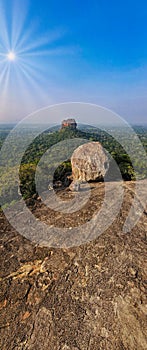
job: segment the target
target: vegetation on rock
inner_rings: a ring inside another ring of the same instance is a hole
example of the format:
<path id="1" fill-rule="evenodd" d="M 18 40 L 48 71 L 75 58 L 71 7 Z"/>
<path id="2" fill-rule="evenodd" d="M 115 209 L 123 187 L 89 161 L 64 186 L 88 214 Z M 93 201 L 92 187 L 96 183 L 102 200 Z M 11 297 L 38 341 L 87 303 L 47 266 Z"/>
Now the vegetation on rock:
<path id="1" fill-rule="evenodd" d="M 113 157 L 121 171 L 122 177 L 125 181 L 135 180 L 136 174 L 138 178 L 143 179 L 147 177 L 147 172 L 146 163 L 141 160 L 140 162 L 136 162 L 137 172 L 134 171 L 130 158 L 121 145 L 111 136 L 107 132 L 89 126 L 80 126 L 79 129 L 74 129 L 67 127 L 60 130 L 58 128 L 54 128 L 42 133 L 37 137 L 33 141 L 26 150 L 22 158 L 20 169 L 20 187 L 22 195 L 26 199 L 31 197 L 36 193 L 35 182 L 35 176 L 36 168 L 40 160 L 46 151 L 61 141 L 69 139 L 85 139 L 89 141 L 99 141 L 107 152 Z M 15 179 L 15 174 L 16 170 L 15 165 L 8 161 L 7 168 L 4 165 L 3 159 L 1 161 L 0 168 L 1 182 L 0 189 L 1 203 L 5 204 L 18 198 L 18 184 Z M 60 163 L 55 170 L 53 178 L 53 184 L 57 181 L 61 181 L 63 185 L 68 184 L 67 178 L 71 173 L 71 163 L 69 157 Z M 135 130 L 142 142 L 145 149 L 147 149 L 147 129 L 139 127 Z M 44 182 L 46 185 L 50 183 L 50 175 L 52 168 L 55 166 L 54 159 L 46 166 L 44 178 Z M 19 141 L 25 140 L 25 133 L 29 131 L 22 130 L 18 136 L 18 146 L 13 148 L 10 152 L 19 154 Z M 0 145 L 2 145 L 11 128 L 9 127 L 6 128 L 2 127 L 0 131 Z M 109 180 L 117 180 L 118 176 L 118 173 L 113 173 L 110 160 Z M 4 181 L 7 189 L 4 194 L 3 187 Z M 5 172 L 7 172 L 7 178 L 5 178 Z M 117 132 L 121 134 L 121 129 Z M 128 133 L 125 138 L 129 138 Z M 30 134 L 34 131 L 29 130 Z M 133 139 L 131 141 L 133 145 Z"/>

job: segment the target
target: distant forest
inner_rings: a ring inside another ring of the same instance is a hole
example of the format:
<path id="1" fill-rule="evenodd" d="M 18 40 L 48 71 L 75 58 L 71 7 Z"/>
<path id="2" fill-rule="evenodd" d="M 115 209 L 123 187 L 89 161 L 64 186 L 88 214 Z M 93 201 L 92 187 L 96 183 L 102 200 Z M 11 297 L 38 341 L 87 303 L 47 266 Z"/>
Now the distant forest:
<path id="1" fill-rule="evenodd" d="M 105 149 L 117 163 L 121 173 L 122 177 L 125 181 L 129 181 L 137 179 L 143 179 L 147 177 L 147 169 L 145 160 L 143 160 L 140 154 L 140 162 L 136 161 L 135 170 L 134 170 L 130 158 L 119 142 L 116 141 L 113 137 L 109 135 L 109 131 L 103 131 L 93 127 L 80 125 L 77 130 L 72 130 L 70 127 L 60 130 L 59 127 L 52 128 L 36 137 L 26 150 L 26 151 L 22 158 L 19 172 L 20 176 L 20 190 L 25 200 L 37 194 L 35 182 L 35 175 L 37 166 L 45 152 L 58 143 L 64 140 L 80 138 L 90 141 L 99 141 Z M 18 185 L 15 180 L 16 169 L 15 164 L 11 164 L 10 159 L 8 162 L 6 168 L 6 160 L 1 158 L 0 167 L 0 174 L 1 178 L 0 189 L 1 205 L 7 206 L 8 203 L 13 203 L 19 198 Z M 55 157 L 49 164 L 45 164 L 44 175 L 44 189 L 46 189 L 51 181 L 50 176 L 54 168 L 53 183 L 60 182 L 65 186 L 67 176 L 71 174 L 71 167 L 70 158 L 66 159 L 56 168 Z M 144 148 L 147 153 L 147 127 L 143 127 L 134 127 L 135 132 L 140 139 Z M 5 139 L 13 126 L 3 126 L 0 127 L 0 146 L 1 148 Z M 115 175 L 111 167 L 112 158 L 110 160 L 110 168 L 108 176 L 108 180 L 117 180 L 118 175 L 116 171 Z M 27 131 L 23 130 L 20 134 L 20 140 L 24 138 Z M 120 136 L 121 141 L 121 130 L 116 129 L 116 131 Z M 132 138 L 130 141 L 132 145 L 134 141 Z M 126 138 L 129 138 L 129 134 L 126 133 Z M 12 149 L 12 153 L 17 150 Z M 17 151 L 19 153 L 19 145 Z M 30 134 L 33 131 L 29 130 Z M 61 148 L 60 152 L 62 152 Z"/>

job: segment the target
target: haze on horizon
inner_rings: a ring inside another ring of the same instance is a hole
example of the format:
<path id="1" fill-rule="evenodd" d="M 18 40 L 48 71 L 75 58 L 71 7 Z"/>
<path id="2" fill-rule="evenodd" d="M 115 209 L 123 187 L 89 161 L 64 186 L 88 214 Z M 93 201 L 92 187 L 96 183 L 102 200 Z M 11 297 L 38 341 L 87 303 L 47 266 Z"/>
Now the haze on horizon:
<path id="1" fill-rule="evenodd" d="M 146 43 L 147 31 L 147 4 L 146 0 L 135 1 L 125 0 L 121 3 L 115 0 L 110 1 L 94 0 L 81 1 L 75 0 L 61 2 L 52 0 L 48 2 L 44 0 L 20 0 L 0 0 L 0 98 L 1 102 L 0 113 L 0 123 L 15 123 L 34 111 L 41 108 L 58 103 L 69 102 L 83 102 L 97 104 L 110 109 L 118 114 L 132 124 L 147 124 L 147 47 Z M 85 123 L 91 122 L 89 118 Z"/>

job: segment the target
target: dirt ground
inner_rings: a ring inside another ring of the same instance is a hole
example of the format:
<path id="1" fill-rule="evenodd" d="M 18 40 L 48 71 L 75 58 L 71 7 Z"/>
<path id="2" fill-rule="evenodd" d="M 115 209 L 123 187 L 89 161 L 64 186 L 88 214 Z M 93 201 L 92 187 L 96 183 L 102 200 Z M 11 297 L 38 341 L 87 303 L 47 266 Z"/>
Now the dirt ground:
<path id="1" fill-rule="evenodd" d="M 134 183 L 128 182 L 124 184 L 125 194 L 122 207 L 115 220 L 107 230 L 95 239 L 75 247 L 54 248 L 40 247 L 19 234 L 10 224 L 2 212 L 0 214 L 0 230 L 1 267 L 0 276 L 1 289 L 0 300 L 0 344 L 0 348 L 4 350 L 12 349 L 25 350 L 129 350 L 147 350 L 146 330 L 147 326 L 146 321 L 147 308 L 146 301 L 146 283 L 147 278 L 146 251 L 146 235 L 147 231 L 146 208 L 144 208 L 140 221 L 130 232 L 124 233 L 122 229 L 132 203 L 134 195 Z M 77 227 L 91 220 L 95 212 L 102 204 L 104 197 L 104 183 L 94 184 L 91 190 L 91 195 L 88 201 L 78 214 L 76 213 L 63 215 L 50 209 L 37 200 L 28 201 L 29 208 L 38 219 L 50 225 L 56 224 L 59 228 Z M 71 199 L 73 195 L 66 189 L 57 194 L 63 199 Z"/>

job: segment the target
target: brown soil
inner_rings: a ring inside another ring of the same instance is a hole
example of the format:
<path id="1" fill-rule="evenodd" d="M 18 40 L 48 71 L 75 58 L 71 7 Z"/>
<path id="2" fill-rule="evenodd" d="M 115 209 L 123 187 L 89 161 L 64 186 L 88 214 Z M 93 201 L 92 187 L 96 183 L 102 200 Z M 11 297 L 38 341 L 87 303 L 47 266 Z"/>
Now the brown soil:
<path id="1" fill-rule="evenodd" d="M 145 283 L 146 277 L 146 237 L 147 225 L 145 208 L 141 218 L 137 225 L 127 234 L 123 233 L 122 228 L 132 202 L 134 184 L 129 182 L 125 185 L 125 196 L 122 208 L 114 223 L 103 234 L 93 241 L 78 247 L 66 249 L 44 248 L 37 246 L 17 233 L 14 228 L 10 225 L 2 212 L 0 214 L 1 240 L 0 244 L 1 252 L 1 284 L 0 307 L 1 314 L 0 323 L 0 348 L 4 350 L 12 349 L 25 350 L 134 350 L 147 350 L 146 333 L 146 287 Z M 57 223 L 59 227 L 78 226 L 90 219 L 101 205 L 104 194 L 104 184 L 93 185 L 89 201 L 81 211 L 79 217 L 75 214 L 63 216 L 48 209 L 36 200 L 32 204 L 29 202 L 33 214 L 41 220 L 51 224 Z M 73 195 L 67 191 L 61 191 L 60 196 L 64 198 L 69 198 Z"/>

